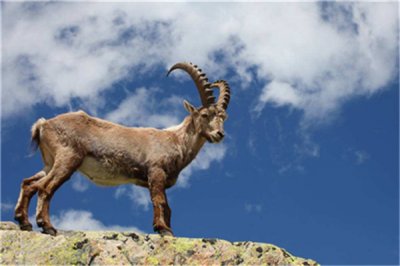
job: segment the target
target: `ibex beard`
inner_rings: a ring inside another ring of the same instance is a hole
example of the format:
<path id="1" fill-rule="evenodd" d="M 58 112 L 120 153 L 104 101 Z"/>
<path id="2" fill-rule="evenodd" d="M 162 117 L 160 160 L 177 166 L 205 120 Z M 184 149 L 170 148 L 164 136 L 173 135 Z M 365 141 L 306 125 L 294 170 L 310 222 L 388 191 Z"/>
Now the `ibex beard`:
<path id="1" fill-rule="evenodd" d="M 184 105 L 189 114 L 180 125 L 164 129 L 126 127 L 91 116 L 82 111 L 62 114 L 51 119 L 40 118 L 32 127 L 32 142 L 38 146 L 41 152 L 44 168 L 33 176 L 23 180 L 18 201 L 15 208 L 15 218 L 22 230 L 32 231 L 32 226 L 28 218 L 28 209 L 31 198 L 37 193 L 38 197 L 36 213 L 36 223 L 47 234 L 56 235 L 57 231 L 51 223 L 49 215 L 50 201 L 56 190 L 77 170 L 98 185 L 109 186 L 125 184 L 135 184 L 149 189 L 154 214 L 153 223 L 154 230 L 162 235 L 173 235 L 171 227 L 171 211 L 168 204 L 166 193 L 166 189 L 172 186 L 176 183 L 179 174 L 196 156 L 206 141 L 213 143 L 219 143 L 224 137 L 223 124 L 227 117 L 226 111 L 230 98 L 230 90 L 226 81 L 220 80 L 210 83 L 205 75 L 195 64 L 183 62 L 175 64 L 168 73 L 176 69 L 182 69 L 190 75 L 196 85 L 202 104 L 201 108 L 196 108 L 185 100 Z M 213 88 L 219 89 L 219 95 L 216 102 L 213 94 Z"/>

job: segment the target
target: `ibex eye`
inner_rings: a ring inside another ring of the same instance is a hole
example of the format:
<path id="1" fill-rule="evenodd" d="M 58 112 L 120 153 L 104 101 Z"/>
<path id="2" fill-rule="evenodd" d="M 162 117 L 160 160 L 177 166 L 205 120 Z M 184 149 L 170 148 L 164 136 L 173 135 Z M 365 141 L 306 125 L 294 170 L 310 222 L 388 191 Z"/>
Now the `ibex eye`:
<path id="1" fill-rule="evenodd" d="M 208 116 L 208 114 L 207 113 L 203 113 L 200 115 L 204 118 L 207 118 Z"/>

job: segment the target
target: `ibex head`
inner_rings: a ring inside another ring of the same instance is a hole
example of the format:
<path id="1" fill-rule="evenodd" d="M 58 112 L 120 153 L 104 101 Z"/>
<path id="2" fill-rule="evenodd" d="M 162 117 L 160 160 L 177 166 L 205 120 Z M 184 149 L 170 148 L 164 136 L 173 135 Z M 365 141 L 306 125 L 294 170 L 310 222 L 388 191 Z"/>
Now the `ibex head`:
<path id="1" fill-rule="evenodd" d="M 201 99 L 202 105 L 199 109 L 195 107 L 187 101 L 184 101 L 184 107 L 189 112 L 193 122 L 195 131 L 202 136 L 209 142 L 214 143 L 220 142 L 224 137 L 224 133 L 223 124 L 227 117 L 226 111 L 230 98 L 230 89 L 226 81 L 220 80 L 213 83 L 209 82 L 205 74 L 194 64 L 184 62 L 186 63 L 178 63 L 171 67 L 167 75 L 175 69 L 181 69 L 187 72 L 191 76 L 195 83 Z M 213 88 L 218 88 L 220 92 L 216 103 L 213 95 Z"/>

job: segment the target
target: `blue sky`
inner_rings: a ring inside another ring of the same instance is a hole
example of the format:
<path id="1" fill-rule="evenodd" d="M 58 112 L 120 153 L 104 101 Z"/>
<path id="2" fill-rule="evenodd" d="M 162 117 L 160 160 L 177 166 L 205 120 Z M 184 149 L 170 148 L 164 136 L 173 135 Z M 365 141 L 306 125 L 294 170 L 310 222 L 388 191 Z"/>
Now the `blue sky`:
<path id="1" fill-rule="evenodd" d="M 150 126 L 161 128 L 179 123 L 186 114 L 182 103 L 184 98 L 197 105 L 200 101 L 192 82 L 183 72 L 164 77 L 169 66 L 180 61 L 191 61 L 201 66 L 211 80 L 226 79 L 233 90 L 225 128 L 227 136 L 222 144 L 207 144 L 199 156 L 182 174 L 177 185 L 168 192 L 172 215 L 172 225 L 176 236 L 220 238 L 235 241 L 256 241 L 276 244 L 299 256 L 312 258 L 323 264 L 397 264 L 399 260 L 399 161 L 398 22 L 398 3 L 331 3 L 261 3 L 253 4 L 181 3 L 177 4 L 111 3 L 2 3 L 2 31 L 1 220 L 11 220 L 21 181 L 39 171 L 42 165 L 39 153 L 29 157 L 30 126 L 40 117 L 50 118 L 60 113 L 82 109 L 93 115 L 131 126 Z M 138 230 L 148 233 L 152 231 L 152 211 L 147 191 L 133 186 L 123 186 L 111 188 L 98 187 L 76 173 L 54 196 L 51 207 L 52 221 L 57 228 L 80 230 Z M 36 199 L 31 202 L 30 214 L 33 223 Z"/>

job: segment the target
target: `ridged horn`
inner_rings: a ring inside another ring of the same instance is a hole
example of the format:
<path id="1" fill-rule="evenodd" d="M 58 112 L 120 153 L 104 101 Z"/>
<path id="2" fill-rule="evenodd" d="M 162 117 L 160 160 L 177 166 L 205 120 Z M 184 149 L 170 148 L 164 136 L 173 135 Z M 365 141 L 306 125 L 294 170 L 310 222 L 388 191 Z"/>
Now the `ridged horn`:
<path id="1" fill-rule="evenodd" d="M 215 98 L 213 95 L 213 91 L 211 88 L 211 84 L 208 80 L 205 73 L 202 73 L 201 69 L 196 65 L 190 62 L 179 62 L 181 63 L 177 63 L 171 67 L 167 74 L 167 76 L 173 71 L 176 69 L 181 69 L 187 72 L 191 77 L 195 83 L 195 84 L 200 95 L 201 100 L 203 107 L 207 107 L 215 102 Z"/>
<path id="2" fill-rule="evenodd" d="M 217 87 L 220 91 L 218 99 L 216 105 L 219 106 L 220 106 L 225 110 L 227 109 L 230 99 L 230 88 L 228 84 L 225 80 L 219 80 L 211 84 L 211 88 Z"/>

